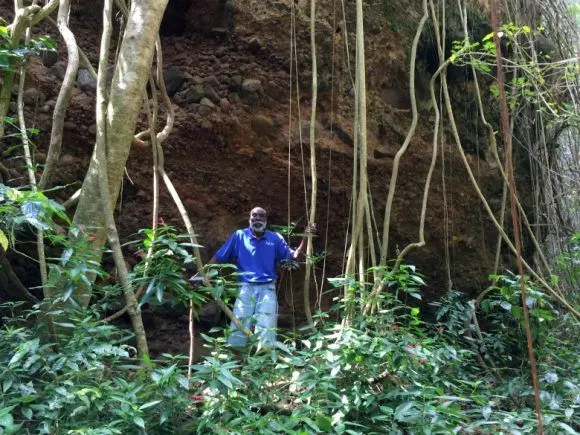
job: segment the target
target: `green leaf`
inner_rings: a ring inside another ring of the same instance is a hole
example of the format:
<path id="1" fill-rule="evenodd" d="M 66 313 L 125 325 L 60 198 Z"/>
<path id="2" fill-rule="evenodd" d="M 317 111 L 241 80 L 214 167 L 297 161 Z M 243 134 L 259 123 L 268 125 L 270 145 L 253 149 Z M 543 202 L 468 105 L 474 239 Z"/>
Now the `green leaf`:
<path id="1" fill-rule="evenodd" d="M 8 377 L 3 380 L 2 389 L 2 390 L 5 394 L 10 388 L 13 384 L 13 379 L 10 377 Z"/>
<path id="2" fill-rule="evenodd" d="M 33 415 L 33 412 L 31 408 L 29 407 L 25 407 L 22 409 L 22 413 L 28 420 L 32 419 Z"/>
<path id="3" fill-rule="evenodd" d="M 218 380 L 228 388 L 231 389 L 233 388 L 233 385 L 231 381 L 226 377 L 222 375 L 221 374 L 218 378 Z"/>
<path id="4" fill-rule="evenodd" d="M 561 422 L 559 422 L 558 425 L 560 427 L 566 431 L 566 433 L 576 435 L 578 435 L 578 432 L 576 431 L 571 427 L 565 423 Z"/>
<path id="5" fill-rule="evenodd" d="M 4 54 L 0 54 L 0 71 L 6 71 L 10 70 L 10 58 Z"/>
<path id="6" fill-rule="evenodd" d="M 7 251 L 9 246 L 9 241 L 5 234 L 1 229 L 0 231 L 0 245 L 4 251 Z"/>
<path id="7" fill-rule="evenodd" d="M 66 288 L 62 298 L 63 301 L 67 301 L 70 297 L 72 294 L 74 289 L 74 285 L 70 284 L 66 287 Z"/>
<path id="8" fill-rule="evenodd" d="M 133 418 L 133 422 L 139 427 L 143 429 L 145 429 L 145 422 L 142 417 L 136 416 Z"/>
<path id="9" fill-rule="evenodd" d="M 13 425 L 13 418 L 11 414 L 9 413 L 2 413 L 4 414 L 0 414 L 0 426 L 9 427 Z"/>
<path id="10" fill-rule="evenodd" d="M 156 296 L 157 300 L 161 303 L 163 301 L 164 291 L 164 285 L 161 284 L 157 286 L 156 291 Z"/>
<path id="11" fill-rule="evenodd" d="M 162 400 L 157 400 L 155 401 L 149 402 L 139 407 L 140 410 L 143 410 L 149 408 L 158 404 L 162 402 Z"/>
<path id="12" fill-rule="evenodd" d="M 415 275 L 411 275 L 410 278 L 417 283 L 421 285 L 426 285 L 425 281 L 419 276 Z"/>
<path id="13" fill-rule="evenodd" d="M 64 322 L 54 322 L 54 324 L 60 326 L 64 328 L 69 328 L 73 329 L 77 327 L 78 326 L 72 323 Z"/>
<path id="14" fill-rule="evenodd" d="M 489 33 L 485 36 L 484 37 L 482 40 L 483 42 L 489 40 L 493 38 L 494 33 L 492 32 L 490 33 Z"/>
<path id="15" fill-rule="evenodd" d="M 327 417 L 323 415 L 318 415 L 316 421 L 316 423 L 320 429 L 324 432 L 328 433 L 333 432 L 333 429 L 330 418 Z"/>
<path id="16" fill-rule="evenodd" d="M 147 288 L 145 293 L 141 299 L 139 305 L 142 306 L 148 301 L 154 289 L 157 284 L 157 279 L 153 278 L 150 282 Z"/>
<path id="17" fill-rule="evenodd" d="M 403 422 L 407 422 L 412 421 L 416 417 L 420 415 L 419 411 L 416 407 L 416 402 L 412 401 L 408 401 L 403 403 L 396 408 L 394 416 L 395 420 Z"/>
<path id="18" fill-rule="evenodd" d="M 507 311 L 511 310 L 512 306 L 512 304 L 507 301 L 503 301 L 500 305 L 503 309 Z"/>
<path id="19" fill-rule="evenodd" d="M 189 382 L 186 377 L 182 376 L 179 376 L 177 379 L 178 383 L 185 389 L 189 389 Z"/>
<path id="20" fill-rule="evenodd" d="M 61 262 L 62 266 L 66 266 L 66 265 L 72 256 L 74 251 L 73 250 L 72 248 L 69 248 L 65 250 L 61 256 Z"/>
<path id="21" fill-rule="evenodd" d="M 11 366 L 15 364 L 23 358 L 26 353 L 25 351 L 18 351 L 13 355 L 8 364 L 8 366 Z"/>

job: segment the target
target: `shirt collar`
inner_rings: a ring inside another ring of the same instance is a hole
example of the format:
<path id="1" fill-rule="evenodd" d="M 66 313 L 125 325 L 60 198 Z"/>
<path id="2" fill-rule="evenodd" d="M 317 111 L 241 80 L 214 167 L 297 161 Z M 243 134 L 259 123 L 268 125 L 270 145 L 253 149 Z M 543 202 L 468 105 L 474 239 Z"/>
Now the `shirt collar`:
<path id="1" fill-rule="evenodd" d="M 264 231 L 263 236 L 259 238 L 255 236 L 251 228 L 252 227 L 247 227 L 246 230 L 247 233 L 252 239 L 257 240 L 262 240 L 266 238 L 266 234 L 267 230 Z"/>

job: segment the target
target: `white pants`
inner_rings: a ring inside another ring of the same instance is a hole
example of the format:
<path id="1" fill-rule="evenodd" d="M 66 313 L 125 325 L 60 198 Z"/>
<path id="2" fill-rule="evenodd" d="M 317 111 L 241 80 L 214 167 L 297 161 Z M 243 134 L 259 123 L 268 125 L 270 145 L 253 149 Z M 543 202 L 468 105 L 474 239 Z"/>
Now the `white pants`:
<path id="1" fill-rule="evenodd" d="M 269 348 L 273 347 L 276 341 L 277 312 L 278 308 L 275 282 L 267 283 L 249 283 L 243 282 L 240 287 L 240 291 L 237 299 L 235 303 L 233 313 L 241 322 L 244 327 L 251 330 L 255 327 L 255 332 L 258 336 L 261 343 L 262 347 Z M 248 338 L 232 321 L 231 326 L 231 333 L 228 339 L 228 343 L 232 346 L 237 347 L 243 347 L 247 345 Z"/>

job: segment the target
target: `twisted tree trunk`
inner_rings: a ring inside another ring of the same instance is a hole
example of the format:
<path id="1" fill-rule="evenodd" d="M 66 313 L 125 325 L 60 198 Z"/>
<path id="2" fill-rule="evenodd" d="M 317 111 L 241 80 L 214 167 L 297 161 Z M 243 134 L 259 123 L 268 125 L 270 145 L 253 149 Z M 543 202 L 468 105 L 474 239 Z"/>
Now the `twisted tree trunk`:
<path id="1" fill-rule="evenodd" d="M 133 2 L 127 18 L 126 28 L 121 45 L 112 82 L 107 108 L 106 129 L 106 165 L 108 172 L 108 186 L 112 206 L 117 202 L 125 166 L 133 139 L 137 119 L 142 103 L 142 93 L 149 78 L 156 40 L 163 15 L 168 0 L 144 0 L 139 2 Z M 73 221 L 73 226 L 85 228 L 94 234 L 95 257 L 99 257 L 107 236 L 103 211 L 99 198 L 99 161 L 94 154 L 83 184 L 78 206 Z M 75 299 L 83 306 L 87 306 L 91 296 L 90 291 L 86 289 L 78 289 L 74 295 Z"/>

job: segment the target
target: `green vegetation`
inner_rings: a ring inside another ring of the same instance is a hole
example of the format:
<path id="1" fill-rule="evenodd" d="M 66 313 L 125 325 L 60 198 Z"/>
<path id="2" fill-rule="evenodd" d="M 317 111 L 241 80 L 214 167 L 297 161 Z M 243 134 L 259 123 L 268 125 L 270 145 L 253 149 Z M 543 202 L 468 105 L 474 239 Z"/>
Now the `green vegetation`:
<path id="1" fill-rule="evenodd" d="M 37 55 L 44 51 L 54 51 L 56 47 L 54 40 L 49 36 L 43 36 L 37 39 L 30 40 L 27 44 L 20 44 L 16 47 L 13 42 L 9 31 L 4 20 L 0 16 L 0 71 L 15 71 L 28 56 Z"/>
<path id="2" fill-rule="evenodd" d="M 3 393 L 0 399 L 0 433 L 68 433 L 72 434 L 157 433 L 359 433 L 526 433 L 534 430 L 535 422 L 521 323 L 513 300 L 519 288 L 516 278 L 494 277 L 497 283 L 481 303 L 480 322 L 485 325 L 482 342 L 475 341 L 468 332 L 473 305 L 455 291 L 436 305 L 436 322 L 424 323 L 418 309 L 403 304 L 393 293 L 384 293 L 380 313 L 356 317 L 347 325 L 340 322 L 341 306 L 317 318 L 318 332 L 291 335 L 273 351 L 257 351 L 254 345 L 238 360 L 225 346 L 221 329 L 203 337 L 213 352 L 194 368 L 189 383 L 185 374 L 185 359 L 165 354 L 160 361 L 146 360 L 140 365 L 129 357 L 129 332 L 102 323 L 96 309 L 68 313 L 70 320 L 61 326 L 71 331 L 63 345 L 40 340 L 40 326 L 25 326 L 41 313 L 33 308 L 23 317 L 5 317 L 0 334 L 0 383 Z M 547 433 L 576 433 L 580 428 L 580 364 L 577 357 L 580 347 L 576 322 L 567 315 L 557 316 L 544 295 L 528 283 L 540 372 L 540 382 Z M 398 277 L 392 291 L 416 288 L 416 276 L 408 273 L 403 280 Z M 480 354 L 495 370 L 487 372 L 477 361 Z M 7 313 L 15 305 L 3 305 Z"/>
<path id="3" fill-rule="evenodd" d="M 264 351 L 256 342 L 241 355 L 234 355 L 224 342 L 228 330 L 215 329 L 203 337 L 212 352 L 195 366 L 188 381 L 186 357 L 165 354 L 158 360 L 135 360 L 131 333 L 101 321 L 117 286 L 95 284 L 94 297 L 103 297 L 87 308 L 66 309 L 67 321 L 56 324 L 66 333 L 66 339 L 47 338 L 44 317 L 47 301 L 27 308 L 21 303 L 4 303 L 0 338 L 0 433 L 124 434 L 147 433 L 530 433 L 536 428 L 519 298 L 519 277 L 495 275 L 478 307 L 457 291 L 425 309 L 431 320 L 426 322 L 420 308 L 405 304 L 406 297 L 419 298 L 424 281 L 413 266 L 403 265 L 384 274 L 388 292 L 381 292 L 380 309 L 373 314 L 356 314 L 347 320 L 341 299 L 330 312 L 316 315 L 317 331 L 289 332 L 273 351 Z M 580 428 L 580 374 L 578 323 L 570 315 L 560 313 L 549 297 L 526 278 L 529 305 L 540 376 L 540 387 L 547 433 L 576 433 Z M 132 278 L 136 287 L 143 288 L 141 303 L 187 303 L 191 298 L 201 304 L 207 292 L 224 292 L 233 282 L 215 276 L 209 288 L 194 289 L 183 281 L 183 267 L 192 261 L 188 244 L 181 244 L 171 227 L 162 226 L 154 242 L 150 230 L 142 230 L 138 250 L 144 260 L 133 268 Z M 49 236 L 53 217 L 64 217 L 58 205 L 40 196 L 2 186 L 2 233 L 6 239 L 25 231 L 27 226 L 41 227 Z M 76 244 L 70 244 L 65 237 L 51 236 L 52 243 L 61 245 L 61 257 L 50 262 L 55 269 L 74 261 L 68 285 L 84 285 L 75 279 L 92 273 L 103 278 L 107 275 L 86 253 L 87 245 L 79 233 Z M 561 257 L 561 266 L 578 271 L 577 258 Z M 337 278 L 330 281 L 337 287 L 360 284 L 355 280 Z M 365 288 L 355 305 L 365 306 Z M 157 254 L 146 259 L 145 251 L 153 246 Z M 479 322 L 470 322 L 476 310 Z"/>

